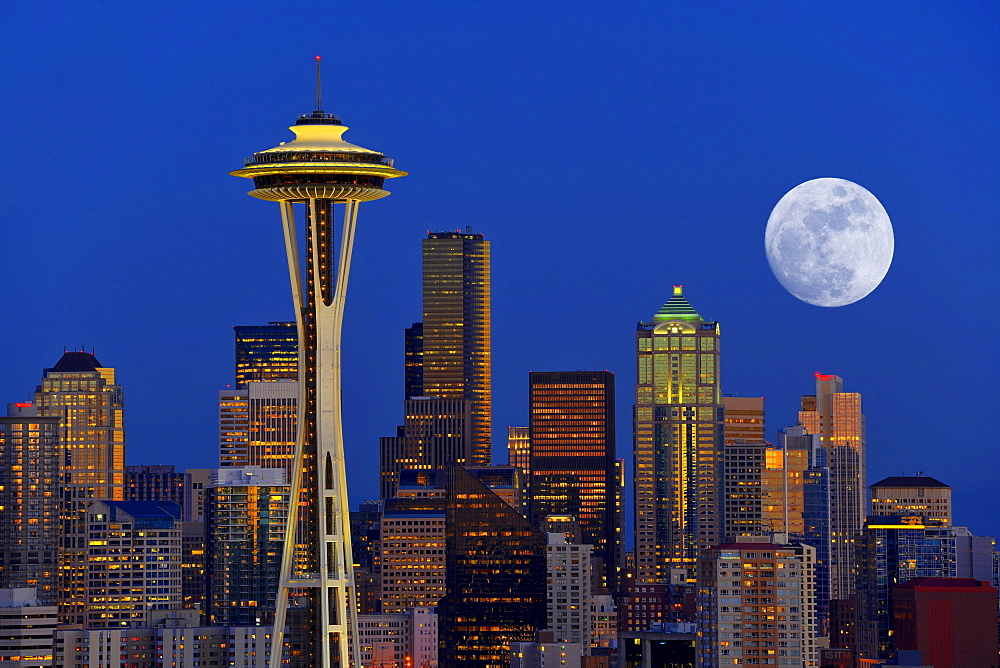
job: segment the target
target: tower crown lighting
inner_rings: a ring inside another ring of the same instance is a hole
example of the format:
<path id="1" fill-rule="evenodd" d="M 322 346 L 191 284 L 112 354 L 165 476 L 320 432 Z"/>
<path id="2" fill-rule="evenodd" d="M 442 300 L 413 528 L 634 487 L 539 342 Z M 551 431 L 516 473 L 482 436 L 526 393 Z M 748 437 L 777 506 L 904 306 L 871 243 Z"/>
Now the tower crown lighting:
<path id="1" fill-rule="evenodd" d="M 288 127 L 296 136 L 293 141 L 255 153 L 244 161 L 244 168 L 232 171 L 232 175 L 254 179 L 255 189 L 247 193 L 258 198 L 271 201 L 320 199 L 371 201 L 391 194 L 382 188 L 385 179 L 406 176 L 406 172 L 394 168 L 394 161 L 381 153 L 346 142 L 341 138 L 348 129 L 337 116 L 318 110 L 299 118 L 296 124 Z"/>

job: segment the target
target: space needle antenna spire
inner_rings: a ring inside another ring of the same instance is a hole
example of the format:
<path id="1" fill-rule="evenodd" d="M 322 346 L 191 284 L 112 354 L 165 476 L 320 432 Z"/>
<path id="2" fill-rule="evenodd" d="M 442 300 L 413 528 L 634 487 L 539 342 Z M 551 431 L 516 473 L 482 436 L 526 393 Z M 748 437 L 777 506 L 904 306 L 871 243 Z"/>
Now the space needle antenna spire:
<path id="1" fill-rule="evenodd" d="M 336 115 L 321 111 L 320 56 L 316 56 L 316 111 L 300 116 L 290 128 L 296 139 L 253 154 L 232 174 L 253 180 L 252 197 L 279 204 L 298 339 L 298 368 L 297 431 L 294 457 L 286 470 L 290 477 L 289 507 L 275 607 L 270 668 L 281 668 L 286 622 L 291 650 L 310 668 L 362 668 L 357 616 L 343 433 L 341 364 L 342 326 L 359 205 L 390 195 L 382 186 L 387 179 L 405 176 L 385 154 L 347 142 L 341 137 L 348 129 Z M 289 607 L 299 612 L 289 620 Z"/>
<path id="2" fill-rule="evenodd" d="M 315 111 L 322 112 L 322 99 L 321 76 L 321 55 L 315 55 L 316 69 L 316 104 Z"/>

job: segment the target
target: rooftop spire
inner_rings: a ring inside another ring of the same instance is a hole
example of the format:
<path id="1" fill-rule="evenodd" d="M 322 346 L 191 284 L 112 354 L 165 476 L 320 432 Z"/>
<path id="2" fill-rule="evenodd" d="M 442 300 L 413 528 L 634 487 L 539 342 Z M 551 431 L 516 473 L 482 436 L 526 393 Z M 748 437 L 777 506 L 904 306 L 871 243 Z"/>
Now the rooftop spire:
<path id="1" fill-rule="evenodd" d="M 318 113 L 322 111 L 322 102 L 321 79 L 321 57 L 317 55 L 315 56 L 316 66 L 316 105 L 315 109 Z"/>

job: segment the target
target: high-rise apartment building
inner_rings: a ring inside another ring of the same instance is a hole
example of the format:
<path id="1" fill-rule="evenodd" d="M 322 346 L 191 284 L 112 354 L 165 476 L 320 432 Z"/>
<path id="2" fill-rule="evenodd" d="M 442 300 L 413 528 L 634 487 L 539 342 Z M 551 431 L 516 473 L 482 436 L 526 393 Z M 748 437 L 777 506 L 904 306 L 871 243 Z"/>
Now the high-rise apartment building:
<path id="1" fill-rule="evenodd" d="M 620 548 L 616 523 L 616 510 L 619 493 L 615 449 L 614 374 L 607 371 L 529 372 L 530 456 L 529 506 L 532 520 L 536 526 L 548 515 L 568 515 L 576 518 L 580 526 L 582 543 L 593 546 L 595 564 L 603 573 L 603 586 L 614 591 L 617 587 Z"/>
<path id="2" fill-rule="evenodd" d="M 139 628 L 151 626 L 152 615 L 159 611 L 180 609 L 182 605 L 182 542 L 180 505 L 169 501 L 96 501 L 87 510 L 87 533 L 89 541 L 89 558 L 86 563 L 86 628 Z"/>
<path id="3" fill-rule="evenodd" d="M 817 654 L 813 615 L 813 570 L 815 554 L 813 548 L 803 545 L 794 546 L 773 544 L 763 537 L 746 537 L 737 542 L 721 544 L 702 553 L 698 578 L 698 666 L 709 668 L 736 665 L 765 665 L 816 666 Z"/>
<path id="4" fill-rule="evenodd" d="M 491 460 L 491 325 L 490 242 L 467 227 L 465 232 L 431 232 L 423 245 L 422 395 L 450 399 L 470 400 L 472 460 L 468 464 L 475 466 L 488 466 Z"/>
<path id="5" fill-rule="evenodd" d="M 546 556 L 547 576 L 547 629 L 553 633 L 555 642 L 580 643 L 584 649 L 584 655 L 590 655 L 592 624 L 591 606 L 593 598 L 591 563 L 592 545 L 568 543 L 564 533 L 548 533 L 547 538 Z"/>
<path id="6" fill-rule="evenodd" d="M 259 467 L 220 468 L 206 504 L 207 528 L 208 611 L 211 624 L 223 626 L 248 626 L 271 623 L 274 612 L 274 602 L 277 591 L 285 529 L 287 524 L 290 487 L 287 483 L 284 469 L 267 469 Z"/>
<path id="7" fill-rule="evenodd" d="M 926 524 L 936 524 L 947 526 L 952 525 L 952 488 L 931 477 L 919 475 L 915 476 L 891 476 L 869 486 L 872 506 L 871 516 L 920 515 Z"/>
<path id="8" fill-rule="evenodd" d="M 236 387 L 241 388 L 250 382 L 266 382 L 280 380 L 298 380 L 298 336 L 295 322 L 271 322 L 267 325 L 234 326 L 235 340 L 235 371 Z"/>
<path id="9" fill-rule="evenodd" d="M 698 552 L 720 543 L 720 456 L 724 432 L 724 412 L 720 396 L 719 363 L 720 324 L 705 321 L 684 298 L 681 286 L 675 286 L 674 293 L 650 322 L 639 322 L 636 333 L 638 378 L 634 419 L 635 540 L 636 582 L 667 581 L 671 567 L 685 568 L 694 577 Z"/>
<path id="10" fill-rule="evenodd" d="M 65 352 L 55 366 L 45 370 L 41 383 L 36 389 L 34 402 L 39 416 L 62 417 L 62 477 L 63 495 L 58 583 L 60 614 L 62 623 L 81 624 L 85 623 L 86 593 L 84 580 L 89 546 L 86 528 L 86 508 L 97 499 L 119 500 L 124 500 L 124 473 L 125 439 L 123 420 L 123 394 L 121 386 L 116 383 L 114 369 L 102 366 L 93 353 L 79 352 Z"/>
<path id="11" fill-rule="evenodd" d="M 125 467 L 125 500 L 134 501 L 173 501 L 182 507 L 184 520 L 191 520 L 189 505 L 191 480 L 191 474 L 184 472 L 177 472 L 174 465 L 130 465 Z"/>
<path id="12" fill-rule="evenodd" d="M 33 588 L 43 605 L 55 605 L 57 591 L 56 570 L 62 497 L 60 428 L 61 417 L 39 417 L 36 408 L 30 402 L 8 404 L 7 417 L 0 417 L 0 588 Z"/>
<path id="13" fill-rule="evenodd" d="M 860 394 L 843 392 L 843 379 L 837 376 L 816 373 L 816 395 L 802 396 L 802 409 L 799 414 L 799 421 L 809 434 L 819 435 L 822 447 L 826 450 L 831 502 L 830 509 L 831 552 L 829 561 L 831 597 L 835 599 L 849 598 L 854 590 L 854 574 L 853 537 L 863 528 L 868 506 L 865 475 L 866 456 L 865 422 Z"/>

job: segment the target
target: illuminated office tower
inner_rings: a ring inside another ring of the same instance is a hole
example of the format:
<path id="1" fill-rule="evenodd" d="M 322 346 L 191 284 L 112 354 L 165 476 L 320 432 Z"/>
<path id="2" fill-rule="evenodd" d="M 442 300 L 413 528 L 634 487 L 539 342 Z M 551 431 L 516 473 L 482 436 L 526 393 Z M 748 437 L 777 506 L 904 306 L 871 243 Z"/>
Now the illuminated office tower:
<path id="1" fill-rule="evenodd" d="M 763 397 L 751 397 L 723 396 L 721 402 L 725 410 L 725 443 L 735 443 L 738 439 L 748 443 L 762 443 L 766 441 L 765 432 L 765 414 Z"/>
<path id="2" fill-rule="evenodd" d="M 445 593 L 445 538 L 447 479 L 446 471 L 407 470 L 402 472 L 396 497 L 384 501 L 381 525 L 382 612 L 388 614 L 401 613 L 413 608 L 433 609 Z"/>
<path id="3" fill-rule="evenodd" d="M 636 333 L 638 378 L 634 419 L 635 541 L 637 582 L 669 581 L 671 568 L 684 568 L 693 578 L 699 551 L 720 543 L 719 459 L 723 441 L 724 411 L 720 401 L 719 368 L 720 325 L 716 322 L 705 322 L 684 298 L 681 286 L 675 286 L 673 295 L 649 323 L 639 322 Z"/>
<path id="4" fill-rule="evenodd" d="M 35 405 L 38 415 L 63 418 L 62 474 L 63 493 L 58 584 L 61 623 L 81 624 L 85 622 L 85 573 L 88 543 L 84 522 L 87 508 L 94 500 L 104 499 L 120 501 L 124 499 L 124 456 L 123 395 L 121 386 L 115 383 L 115 369 L 102 366 L 92 353 L 70 351 L 65 353 L 54 367 L 45 370 L 42 380 L 35 393 Z"/>
<path id="5" fill-rule="evenodd" d="M 952 487 L 928 476 L 916 476 L 894 476 L 886 478 L 869 486 L 872 506 L 871 516 L 901 515 L 918 515 L 923 519 L 925 524 L 947 526 L 952 525 Z"/>
<path id="6" fill-rule="evenodd" d="M 234 326 L 235 340 L 235 371 L 236 387 L 240 388 L 251 382 L 266 382 L 285 379 L 290 380 L 298 380 L 298 335 L 295 322 L 271 322 L 267 325 L 243 326 Z"/>
<path id="7" fill-rule="evenodd" d="M 34 589 L 43 606 L 52 606 L 56 600 L 56 572 L 61 504 L 60 447 L 60 417 L 38 417 L 36 409 L 30 402 L 8 404 L 7 417 L 0 417 L 0 588 Z"/>
<path id="8" fill-rule="evenodd" d="M 471 402 L 471 445 L 473 456 L 468 465 L 489 466 L 491 459 L 491 327 L 490 242 L 467 227 L 465 232 L 433 232 L 422 242 L 423 256 L 422 395 L 451 399 L 464 399 Z"/>
<path id="9" fill-rule="evenodd" d="M 739 441 L 724 444 L 721 458 L 722 466 L 722 532 L 723 540 L 731 542 L 742 536 L 761 536 L 770 533 L 770 527 L 765 526 L 763 519 L 763 492 L 762 483 L 767 445 L 763 443 L 747 443 Z"/>
<path id="10" fill-rule="evenodd" d="M 251 196 L 280 203 L 298 339 L 298 377 L 300 386 L 298 432 L 293 468 L 291 498 L 297 499 L 305 489 L 310 497 L 302 510 L 307 529 L 298 541 L 310 546 L 303 568 L 295 568 L 295 533 L 287 531 L 275 621 L 275 645 L 282 643 L 289 592 L 293 589 L 305 589 L 306 618 L 313 627 L 294 640 L 292 651 L 309 665 L 328 667 L 335 660 L 347 666 L 351 647 L 355 657 L 360 657 L 356 631 L 348 499 L 343 454 L 341 364 L 341 332 L 355 227 L 360 204 L 389 195 L 382 187 L 385 179 L 404 176 L 384 154 L 345 142 L 341 137 L 347 129 L 336 115 L 322 111 L 317 61 L 317 110 L 299 118 L 291 129 L 296 139 L 254 154 L 235 175 L 254 179 Z M 299 504 L 290 504 L 289 525 L 298 525 Z M 304 209 L 301 229 L 294 214 L 297 208 Z M 277 668 L 281 656 L 275 652 L 271 665 Z M 336 227 L 340 228 L 341 244 L 335 244 Z"/>
<path id="11" fill-rule="evenodd" d="M 92 502 L 87 512 L 88 558 L 85 569 L 86 599 L 86 628 L 146 628 L 152 626 L 152 617 L 159 611 L 180 609 L 182 605 L 182 527 L 180 506 L 170 501 L 109 501 Z"/>
<path id="12" fill-rule="evenodd" d="M 260 466 L 266 468 L 282 468 L 291 475 L 295 450 L 299 383 L 294 381 L 250 382 L 244 384 L 243 389 L 227 389 L 219 392 L 220 430 L 219 436 L 220 456 L 220 467 Z"/>
<path id="13" fill-rule="evenodd" d="M 214 486 L 209 489 L 206 506 L 207 530 L 208 609 L 210 626 L 249 626 L 272 623 L 289 502 L 289 489 L 283 469 L 268 469 L 252 467 L 219 468 Z"/>
<path id="14" fill-rule="evenodd" d="M 546 624 L 546 576 L 545 555 L 546 537 L 538 531 L 515 509 L 459 464 L 450 464 L 447 471 L 446 520 L 446 595 L 438 604 L 440 646 L 439 659 L 441 668 L 488 668 L 509 665 L 511 642 L 533 642 L 536 632 Z"/>
<path id="15" fill-rule="evenodd" d="M 830 599 L 846 599 L 854 592 L 854 572 L 853 539 L 862 529 L 867 515 L 868 499 L 865 476 L 866 454 L 865 423 L 860 394 L 843 392 L 843 380 L 837 376 L 816 373 L 816 395 L 802 396 L 802 409 L 799 413 L 799 421 L 809 434 L 819 435 L 822 447 L 826 450 L 830 490 L 830 534 L 831 538 L 830 569 Z"/>
<path id="16" fill-rule="evenodd" d="M 548 515 L 568 515 L 577 518 L 581 529 L 581 542 L 593 546 L 595 566 L 603 571 L 603 587 L 616 591 L 620 548 L 616 543 L 616 499 L 618 492 L 615 449 L 614 374 L 607 371 L 529 372 L 530 463 L 531 476 L 529 486 L 531 518 L 536 527 Z"/>
<path id="17" fill-rule="evenodd" d="M 443 468 L 453 461 L 471 467 L 478 459 L 473 448 L 470 425 L 472 421 L 471 402 L 466 399 L 452 399 L 433 397 L 417 397 L 404 401 L 405 424 L 397 429 L 397 436 L 380 438 L 380 495 L 384 500 L 396 495 L 400 472 L 407 469 L 423 469 L 430 470 Z"/>

